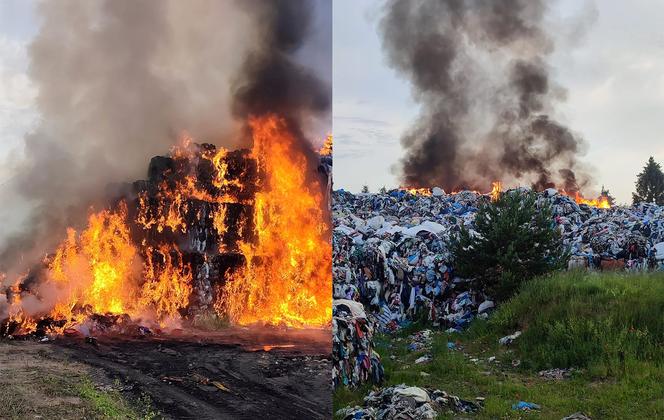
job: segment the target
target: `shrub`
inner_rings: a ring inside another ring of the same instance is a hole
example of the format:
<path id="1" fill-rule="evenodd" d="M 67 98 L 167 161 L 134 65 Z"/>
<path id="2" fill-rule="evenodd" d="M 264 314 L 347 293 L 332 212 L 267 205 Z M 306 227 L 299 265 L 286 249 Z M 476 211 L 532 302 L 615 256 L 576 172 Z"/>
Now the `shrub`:
<path id="1" fill-rule="evenodd" d="M 503 194 L 494 202 L 486 202 L 481 204 L 476 215 L 474 232 L 462 227 L 459 235 L 453 238 L 451 247 L 458 273 L 462 276 L 475 279 L 479 287 L 497 300 L 504 300 L 512 296 L 524 281 L 562 267 L 569 256 L 563 245 L 561 234 L 554 226 L 551 207 L 545 203 L 538 203 L 536 194 L 532 192 L 511 191 Z"/>

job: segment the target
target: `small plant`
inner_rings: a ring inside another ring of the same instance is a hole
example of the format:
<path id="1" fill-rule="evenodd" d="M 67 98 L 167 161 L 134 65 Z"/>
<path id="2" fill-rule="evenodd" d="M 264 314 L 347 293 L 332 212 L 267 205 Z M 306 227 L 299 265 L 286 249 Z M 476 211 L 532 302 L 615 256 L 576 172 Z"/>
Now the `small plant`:
<path id="1" fill-rule="evenodd" d="M 139 396 L 138 403 L 140 412 L 144 420 L 151 420 L 159 417 L 160 413 L 154 409 L 153 401 L 149 395 L 143 392 L 140 398 Z"/>

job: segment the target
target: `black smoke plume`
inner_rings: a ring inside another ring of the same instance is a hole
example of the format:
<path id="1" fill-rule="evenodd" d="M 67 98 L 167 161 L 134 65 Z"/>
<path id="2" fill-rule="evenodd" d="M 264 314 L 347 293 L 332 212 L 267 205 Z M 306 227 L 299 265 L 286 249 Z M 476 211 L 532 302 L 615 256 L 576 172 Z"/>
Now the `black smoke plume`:
<path id="1" fill-rule="evenodd" d="M 428 1 L 406 0 L 388 0 L 379 26 L 389 64 L 410 81 L 414 98 L 421 106 L 421 115 L 401 140 L 406 154 L 401 160 L 399 173 L 405 186 L 422 187 L 440 186 L 447 190 L 464 188 L 484 190 L 496 180 L 514 184 L 529 184 L 538 189 L 555 186 L 571 192 L 577 191 L 589 183 L 590 179 L 579 160 L 584 144 L 583 140 L 553 117 L 552 112 L 556 103 L 564 98 L 566 92 L 552 81 L 546 60 L 555 46 L 545 27 L 546 2 L 542 0 L 434 0 Z"/>
<path id="2" fill-rule="evenodd" d="M 234 112 L 241 117 L 274 113 L 295 120 L 305 119 L 313 114 L 325 113 L 329 111 L 331 102 L 331 88 L 318 77 L 315 73 L 298 62 L 295 55 L 302 47 L 312 31 L 312 11 L 313 3 L 309 0 L 255 0 L 242 2 L 258 19 L 259 40 L 257 48 L 251 52 L 244 63 L 234 94 Z M 319 7 L 326 7 L 331 14 L 331 2 L 326 4 L 321 3 Z"/>

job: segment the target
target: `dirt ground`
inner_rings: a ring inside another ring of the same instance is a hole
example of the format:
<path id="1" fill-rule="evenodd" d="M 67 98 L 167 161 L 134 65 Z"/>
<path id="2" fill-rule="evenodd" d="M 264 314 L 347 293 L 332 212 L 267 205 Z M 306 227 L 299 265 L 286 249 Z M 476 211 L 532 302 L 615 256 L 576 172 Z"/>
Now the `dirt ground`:
<path id="1" fill-rule="evenodd" d="M 0 418 L 33 413 L 28 411 L 2 413 L 4 403 L 31 407 L 45 404 L 59 406 L 66 410 L 80 406 L 79 412 L 63 411 L 65 415 L 52 418 L 92 418 L 85 404 L 53 392 L 44 399 L 38 388 L 32 386 L 40 376 L 59 377 L 91 378 L 97 389 L 110 389 L 132 403 L 135 413 L 154 412 L 158 417 L 184 419 L 224 419 L 255 419 L 264 416 L 271 419 L 285 419 L 300 418 L 313 419 L 332 418 L 332 407 L 330 330 L 297 331 L 229 329 L 221 332 L 181 336 L 134 338 L 105 336 L 91 343 L 82 337 L 61 337 L 45 343 L 27 342 L 0 342 L 0 380 L 2 385 L 22 388 L 20 402 L 0 400 Z M 140 407 L 148 400 L 152 408 Z"/>
<path id="2" fill-rule="evenodd" d="M 113 381 L 101 371 L 96 370 L 82 363 L 62 359 L 56 347 L 31 341 L 16 342 L 8 341 L 0 341 L 0 419 L 74 419 L 106 417 L 111 415 L 128 417 L 139 416 L 138 411 L 125 402 L 120 394 L 109 392 L 115 385 Z"/>

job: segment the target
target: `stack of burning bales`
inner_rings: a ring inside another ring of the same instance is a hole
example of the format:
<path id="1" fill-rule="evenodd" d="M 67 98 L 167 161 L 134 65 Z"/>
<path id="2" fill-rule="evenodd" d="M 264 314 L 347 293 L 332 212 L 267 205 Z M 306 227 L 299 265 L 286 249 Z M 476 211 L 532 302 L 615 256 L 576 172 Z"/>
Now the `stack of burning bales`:
<path id="1" fill-rule="evenodd" d="M 121 186 L 122 191 L 111 208 L 91 215 L 86 229 L 79 233 L 70 228 L 67 238 L 58 249 L 4 291 L 9 307 L 9 317 L 0 321 L 1 335 L 60 332 L 90 321 L 98 327 L 110 327 L 122 320 L 129 321 L 128 313 L 138 314 L 138 307 L 155 307 L 149 318 L 159 320 L 189 317 L 215 310 L 227 278 L 247 262 L 239 246 L 255 241 L 254 220 L 254 198 L 259 180 L 257 161 L 248 149 L 229 151 L 207 144 L 195 144 L 185 140 L 183 145 L 175 148 L 169 156 L 155 156 L 149 164 L 148 179 Z M 32 319 L 24 312 L 25 300 L 40 302 L 51 300 L 44 284 L 66 284 L 71 297 L 58 292 L 56 301 L 47 303 L 56 307 L 46 315 Z M 132 260 L 138 254 L 144 265 L 138 274 Z M 143 284 L 127 284 L 127 279 L 135 275 L 143 278 Z M 91 277 L 92 284 L 79 285 L 74 277 Z"/>
<path id="2" fill-rule="evenodd" d="M 250 157 L 250 151 L 245 149 L 229 152 L 218 150 L 211 144 L 194 145 L 195 151 L 185 154 L 178 152 L 168 157 L 154 157 L 150 163 L 147 181 L 138 181 L 133 184 L 135 214 L 129 214 L 139 222 L 133 226 L 135 243 L 146 242 L 150 244 L 175 244 L 182 251 L 184 263 L 191 267 L 194 289 L 188 311 L 192 312 L 209 309 L 217 299 L 215 288 L 222 286 L 228 272 L 241 266 L 245 261 L 239 246 L 241 242 L 251 242 L 254 238 L 253 213 L 253 203 L 258 173 L 255 159 Z M 159 259 L 160 250 L 153 249 Z"/>

